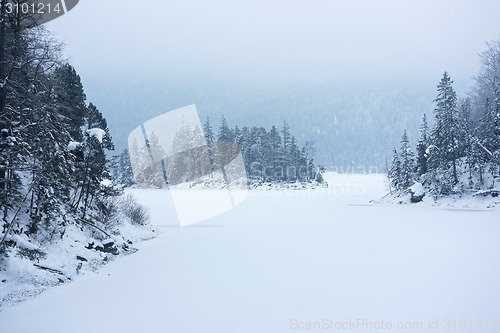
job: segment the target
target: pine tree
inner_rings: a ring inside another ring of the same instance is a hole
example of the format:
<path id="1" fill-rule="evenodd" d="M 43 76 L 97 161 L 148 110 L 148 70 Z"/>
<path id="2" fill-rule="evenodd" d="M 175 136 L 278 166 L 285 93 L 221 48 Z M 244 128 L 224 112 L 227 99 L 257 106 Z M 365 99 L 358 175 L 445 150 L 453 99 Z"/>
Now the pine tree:
<path id="1" fill-rule="evenodd" d="M 393 150 L 393 157 L 391 165 L 388 171 L 388 177 L 390 180 L 390 185 L 396 189 L 396 190 L 400 190 L 402 188 L 401 183 L 402 183 L 402 179 L 401 175 L 402 173 L 401 168 L 401 164 L 398 152 L 397 151 L 395 147 Z"/>
<path id="2" fill-rule="evenodd" d="M 480 74 L 475 78 L 476 82 L 475 92 L 473 96 L 474 99 L 475 117 L 479 119 L 478 124 L 479 132 L 478 134 L 479 140 L 478 144 L 482 149 L 480 158 L 483 166 L 489 161 L 490 166 L 489 170 L 493 176 L 500 176 L 500 39 L 487 44 L 488 48 L 480 54 L 481 64 Z"/>
<path id="3" fill-rule="evenodd" d="M 316 149 L 313 141 L 306 141 L 304 146 L 303 149 L 303 156 L 306 162 L 307 168 L 307 173 L 306 180 L 310 178 L 314 179 L 315 177 L 315 172 L 314 168 L 313 157 L 316 152 Z M 293 141 L 296 139 L 292 137 Z M 294 158 L 292 155 L 292 159 Z"/>
<path id="4" fill-rule="evenodd" d="M 32 119 L 37 124 L 36 128 L 31 128 L 29 144 L 31 152 L 29 159 L 32 166 L 32 182 L 34 183 L 30 206 L 30 216 L 32 220 L 30 228 L 31 233 L 39 229 L 38 222 L 43 221 L 47 227 L 50 221 L 54 221 L 66 210 L 72 186 L 73 157 L 68 149 L 68 145 L 71 140 L 71 136 L 64 120 L 66 118 L 57 109 L 57 100 L 46 90 L 38 95 L 40 107 L 35 108 L 32 113 Z"/>
<path id="5" fill-rule="evenodd" d="M 130 187 L 135 185 L 134 175 L 133 172 L 128 149 L 126 149 L 118 156 L 116 156 L 115 166 L 113 170 L 113 178 L 115 186 L 124 187 Z"/>
<path id="6" fill-rule="evenodd" d="M 415 171 L 414 157 L 413 153 L 410 148 L 409 141 L 407 134 L 405 129 L 401 140 L 400 157 L 401 166 L 400 173 L 400 189 L 406 189 L 413 185 L 414 181 L 414 169 Z"/>
<path id="7" fill-rule="evenodd" d="M 234 134 L 229 127 L 227 121 L 224 116 L 225 115 L 222 115 L 220 120 L 219 133 L 217 139 L 217 141 L 222 142 L 233 142 L 234 136 Z"/>
<path id="8" fill-rule="evenodd" d="M 284 122 L 283 120 L 282 136 L 283 149 L 287 150 L 291 142 L 291 138 L 290 129 L 288 124 L 286 120 Z"/>
<path id="9" fill-rule="evenodd" d="M 247 175 L 252 176 L 250 158 L 251 137 L 250 133 L 250 129 L 246 126 L 244 126 L 241 131 L 241 135 L 240 146 L 241 151 L 244 162 Z"/>
<path id="10" fill-rule="evenodd" d="M 267 140 L 269 144 L 269 153 L 268 151 L 269 159 L 269 166 L 274 175 L 280 163 L 281 138 L 279 132 L 274 124 L 268 134 L 268 138 Z"/>
<path id="11" fill-rule="evenodd" d="M 36 127 L 38 123 L 33 122 L 34 111 L 39 108 L 42 95 L 46 86 L 46 76 L 59 60 L 60 54 L 60 44 L 55 42 L 46 32 L 43 28 L 22 30 L 18 25 L 25 15 L 20 13 L 16 15 L 7 14 L 5 10 L 5 1 L 2 0 L 0 14 L 0 146 L 0 206 L 3 220 L 7 221 L 8 212 L 19 206 L 26 190 L 21 180 L 22 174 L 30 160 L 32 151 L 28 143 L 31 139 L 31 130 Z"/>
<path id="12" fill-rule="evenodd" d="M 80 78 L 73 66 L 65 64 L 54 71 L 53 78 L 54 84 L 52 88 L 52 92 L 55 98 L 59 113 L 65 117 L 66 119 L 65 123 L 68 125 L 68 129 L 74 141 L 80 141 L 84 138 L 80 128 L 84 125 L 84 116 L 86 112 L 86 98 Z"/>
<path id="13" fill-rule="evenodd" d="M 473 140 L 473 125 L 471 115 L 472 106 L 470 97 L 460 103 L 459 112 L 459 119 L 461 119 L 460 125 L 463 135 L 461 142 L 462 148 L 461 148 L 465 153 L 469 174 L 469 186 L 473 186 L 473 178 L 472 173 L 474 168 L 475 160 L 474 162 L 476 153 L 474 151 L 476 147 L 475 146 Z"/>
<path id="14" fill-rule="evenodd" d="M 215 142 L 215 138 L 211 124 L 209 119 L 207 116 L 207 119 L 203 127 L 203 129 L 206 141 L 208 144 L 212 142 Z"/>
<path id="15" fill-rule="evenodd" d="M 81 208 L 82 218 L 86 219 L 87 211 L 91 208 L 92 204 L 98 205 L 104 197 L 115 194 L 111 186 L 112 182 L 111 175 L 109 168 L 109 162 L 106 152 L 115 149 L 112 141 L 106 121 L 98 109 L 92 103 L 86 108 L 83 121 L 86 126 L 86 130 L 82 133 L 83 141 L 80 145 L 82 153 L 81 159 L 77 160 L 75 176 L 78 189 L 75 193 L 73 208 L 76 209 Z"/>
<path id="16" fill-rule="evenodd" d="M 481 63 L 481 67 L 479 75 L 475 77 L 476 83 L 476 88 L 474 96 L 476 106 L 477 106 L 480 119 L 480 124 L 482 132 L 483 144 L 492 152 L 500 149 L 500 39 L 487 44 L 488 48 L 480 54 Z"/>
<path id="17" fill-rule="evenodd" d="M 429 145 L 429 132 L 427 120 L 425 113 L 422 117 L 420 129 L 420 136 L 419 140 L 417 144 L 417 175 L 420 176 L 427 172 L 427 154 L 426 152 Z"/>
<path id="18" fill-rule="evenodd" d="M 250 130 L 250 146 L 248 156 L 249 160 L 249 164 L 259 169 L 263 172 L 260 180 L 272 180 L 275 176 L 266 169 L 265 156 L 264 144 L 263 140 L 265 139 L 266 133 L 265 128 L 252 127 Z M 280 176 L 283 174 L 283 170 L 279 171 Z"/>
<path id="19" fill-rule="evenodd" d="M 434 101 L 436 104 L 435 112 L 436 124 L 433 131 L 432 141 L 437 150 L 440 165 L 444 170 L 448 170 L 450 163 L 452 168 L 452 183 L 455 184 L 458 182 L 456 162 L 459 155 L 459 134 L 457 100 L 456 94 L 452 86 L 452 81 L 447 72 L 444 72 L 443 76 L 437 87 L 438 95 Z"/>
<path id="20" fill-rule="evenodd" d="M 282 141 L 280 156 L 280 160 L 279 167 L 283 170 L 287 170 L 290 166 L 292 163 L 290 155 L 291 136 L 290 129 L 287 122 L 283 120 L 283 127 L 281 132 L 282 134 L 282 138 L 281 143 Z M 285 179 L 285 176 L 282 178 Z M 282 173 L 285 174 L 285 172 Z"/>
<path id="21" fill-rule="evenodd" d="M 243 134 L 241 129 L 237 126 L 235 126 L 234 131 L 233 130 L 234 135 L 233 142 L 240 147 L 243 142 Z"/>

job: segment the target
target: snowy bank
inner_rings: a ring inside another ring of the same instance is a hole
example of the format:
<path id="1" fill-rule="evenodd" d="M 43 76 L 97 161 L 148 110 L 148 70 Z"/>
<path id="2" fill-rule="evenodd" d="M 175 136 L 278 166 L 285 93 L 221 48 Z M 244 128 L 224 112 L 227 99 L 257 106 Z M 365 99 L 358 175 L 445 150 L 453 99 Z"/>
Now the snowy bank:
<path id="1" fill-rule="evenodd" d="M 442 330 L 427 330 L 434 332 L 454 332 L 444 328 L 447 319 L 471 318 L 478 319 L 486 326 L 486 320 L 492 325 L 500 313 L 499 292 L 500 269 L 496 263 L 500 252 L 498 210 L 465 211 L 420 205 L 368 204 L 370 199 L 383 196 L 386 192 L 383 175 L 330 175 L 330 191 L 313 190 L 319 195 L 309 198 L 306 191 L 285 190 L 267 191 L 250 191 L 254 194 L 232 210 L 192 227 L 181 228 L 170 219 L 172 212 L 165 207 L 168 194 L 167 190 L 127 190 L 150 207 L 152 225 L 161 225 L 163 233 L 153 240 L 139 244 L 137 253 L 106 265 L 95 274 L 87 274 L 73 283 L 54 288 L 36 298 L 0 312 L 0 320 L 3 332 L 103 332 L 264 333 L 290 333 L 295 320 L 302 322 L 326 319 L 338 322 L 361 319 L 366 321 L 392 323 L 394 332 L 398 322 L 423 322 L 425 333 L 429 320 L 438 321 Z M 359 331 L 373 331 L 360 326 Z M 295 329 L 304 332 L 320 330 Z"/>
<path id="2" fill-rule="evenodd" d="M 487 190 L 470 190 L 446 195 L 434 195 L 421 184 L 416 182 L 415 184 L 408 189 L 408 191 L 394 191 L 385 195 L 385 196 L 380 199 L 375 199 L 373 203 L 387 203 L 403 205 L 412 205 L 431 206 L 470 209 L 485 209 L 500 206 L 500 197 L 498 194 L 500 190 L 493 189 Z M 417 196 L 420 200 L 414 200 Z"/>
<path id="3" fill-rule="evenodd" d="M 86 274 L 91 274 L 107 263 L 118 257 L 136 252 L 135 244 L 142 241 L 156 237 L 158 233 L 156 229 L 147 223 L 143 225 L 132 223 L 125 210 L 121 210 L 113 217 L 117 220 L 106 230 L 91 223 L 85 224 L 70 224 L 65 227 L 63 232 L 51 235 L 51 240 L 43 239 L 30 239 L 24 234 L 10 234 L 6 236 L 6 246 L 0 258 L 0 311 L 15 304 L 33 297 L 54 286 L 66 283 Z M 121 201 L 128 200 L 124 196 Z M 5 235 L 0 234 L 0 239 Z"/>

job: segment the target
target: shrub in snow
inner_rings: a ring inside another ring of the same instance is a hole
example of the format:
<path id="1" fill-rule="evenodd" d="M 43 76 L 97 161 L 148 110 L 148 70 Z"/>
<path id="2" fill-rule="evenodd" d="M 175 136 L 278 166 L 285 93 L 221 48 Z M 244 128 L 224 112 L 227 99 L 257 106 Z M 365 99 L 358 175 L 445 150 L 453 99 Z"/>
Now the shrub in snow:
<path id="1" fill-rule="evenodd" d="M 126 195 L 120 199 L 119 207 L 122 212 L 129 220 L 133 224 L 140 225 L 144 225 L 149 223 L 149 211 L 137 202 L 132 195 Z"/>
<path id="2" fill-rule="evenodd" d="M 45 259 L 47 255 L 46 253 L 39 249 L 28 249 L 21 247 L 20 246 L 17 250 L 17 254 L 21 257 L 22 257 L 26 258 L 32 261 L 38 261 L 41 259 Z"/>
<path id="3" fill-rule="evenodd" d="M 417 203 L 421 201 L 425 195 L 425 190 L 422 184 L 418 182 L 415 182 L 409 189 L 411 196 L 410 200 L 411 200 L 412 203 Z"/>
<path id="4" fill-rule="evenodd" d="M 100 201 L 97 206 L 98 212 L 96 215 L 96 219 L 101 223 L 109 228 L 114 228 L 120 222 L 117 216 L 119 209 L 119 201 L 120 201 L 119 197 L 114 196 L 108 197 Z"/>

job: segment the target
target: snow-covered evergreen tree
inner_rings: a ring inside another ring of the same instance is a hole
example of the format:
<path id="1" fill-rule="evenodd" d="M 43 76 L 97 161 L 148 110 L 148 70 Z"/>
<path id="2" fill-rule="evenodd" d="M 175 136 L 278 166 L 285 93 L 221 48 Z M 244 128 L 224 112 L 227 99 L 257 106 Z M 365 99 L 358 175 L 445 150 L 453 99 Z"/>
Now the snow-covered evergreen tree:
<path id="1" fill-rule="evenodd" d="M 130 187 L 136 184 L 135 183 L 134 176 L 130 159 L 130 155 L 128 149 L 125 149 L 120 155 L 115 157 L 115 163 L 113 173 L 114 184 L 120 187 Z"/>
<path id="2" fill-rule="evenodd" d="M 85 219 L 87 212 L 91 207 L 91 203 L 98 205 L 102 198 L 112 193 L 111 184 L 112 184 L 111 173 L 109 169 L 109 162 L 106 151 L 112 151 L 114 148 L 106 121 L 98 109 L 90 102 L 84 115 L 84 121 L 86 128 L 83 134 L 83 141 L 80 146 L 83 153 L 83 157 L 77 167 L 78 173 L 79 193 L 73 206 L 76 209 L 81 209 L 82 218 Z"/>
<path id="3" fill-rule="evenodd" d="M 209 119 L 207 116 L 207 119 L 203 127 L 203 130 L 205 137 L 207 143 L 214 142 L 215 142 L 215 136 Z"/>
<path id="4" fill-rule="evenodd" d="M 458 183 L 457 168 L 457 159 L 460 155 L 459 146 L 460 132 L 458 115 L 457 100 L 456 94 L 452 86 L 453 82 L 447 72 L 444 72 L 442 78 L 437 87 L 438 94 L 434 102 L 436 103 L 435 114 L 436 123 L 432 133 L 432 142 L 437 151 L 439 164 L 444 171 L 451 167 L 452 184 Z"/>
<path id="5" fill-rule="evenodd" d="M 388 176 L 391 186 L 398 190 L 406 190 L 414 184 L 417 166 L 416 165 L 414 155 L 410 147 L 409 140 L 406 129 L 402 135 L 401 144 L 399 151 L 394 148 L 393 153 L 393 159 L 390 167 L 388 171 Z"/>
<path id="6" fill-rule="evenodd" d="M 472 107 L 470 98 L 466 98 L 466 99 L 460 102 L 459 111 L 460 125 L 463 135 L 461 144 L 461 148 L 464 152 L 466 159 L 467 167 L 468 171 L 469 187 L 473 185 L 473 176 L 474 166 L 476 162 L 475 160 L 477 145 L 474 144 L 474 131 L 473 124 L 471 116 Z"/>
<path id="7" fill-rule="evenodd" d="M 426 151 L 429 145 L 429 129 L 427 121 L 426 115 L 424 114 L 421 119 L 420 134 L 419 140 L 417 144 L 417 175 L 420 176 L 427 172 L 427 156 Z"/>
<path id="8" fill-rule="evenodd" d="M 226 119 L 223 114 L 220 120 L 219 132 L 218 134 L 217 141 L 222 142 L 232 142 L 233 138 L 234 138 L 234 134 L 231 129 L 230 129 Z"/>
<path id="9" fill-rule="evenodd" d="M 481 159 L 490 162 L 490 170 L 494 176 L 500 176 L 500 39 L 487 44 L 488 48 L 480 54 L 481 64 L 480 72 L 475 78 L 476 84 L 473 96 L 473 108 L 474 118 L 477 119 L 479 131 L 478 135 L 479 139 L 478 143 L 482 149 L 481 154 Z"/>
<path id="10" fill-rule="evenodd" d="M 86 111 L 86 98 L 80 76 L 77 73 L 74 67 L 68 64 L 64 64 L 56 69 L 52 75 L 54 84 L 53 83 L 52 92 L 57 104 L 59 113 L 66 118 L 65 122 L 68 126 L 68 130 L 71 136 L 73 141 L 83 141 L 83 135 L 81 128 L 84 124 L 84 118 Z"/>
<path id="11" fill-rule="evenodd" d="M 406 189 L 413 185 L 414 181 L 415 163 L 414 159 L 414 155 L 410 148 L 409 141 L 406 130 L 405 130 L 402 136 L 401 142 L 400 155 L 401 168 L 400 171 L 400 189 Z"/>
<path id="12" fill-rule="evenodd" d="M 53 223 L 52 227 L 57 228 L 58 223 L 54 223 L 60 215 L 65 213 L 67 208 L 73 186 L 74 157 L 69 148 L 69 144 L 72 140 L 65 116 L 57 110 L 58 102 L 54 95 L 49 90 L 39 93 L 40 103 L 32 112 L 32 121 L 37 124 L 29 129 L 30 134 L 28 142 L 30 150 L 29 162 L 31 167 L 31 181 L 33 186 L 29 208 L 31 221 L 28 232 L 33 233 L 42 228 L 46 228 Z"/>
<path id="13" fill-rule="evenodd" d="M 388 172 L 388 177 L 390 181 L 390 184 L 394 189 L 399 190 L 402 188 L 401 184 L 402 180 L 402 176 L 400 157 L 395 147 L 393 150 L 393 158 L 390 166 Z"/>

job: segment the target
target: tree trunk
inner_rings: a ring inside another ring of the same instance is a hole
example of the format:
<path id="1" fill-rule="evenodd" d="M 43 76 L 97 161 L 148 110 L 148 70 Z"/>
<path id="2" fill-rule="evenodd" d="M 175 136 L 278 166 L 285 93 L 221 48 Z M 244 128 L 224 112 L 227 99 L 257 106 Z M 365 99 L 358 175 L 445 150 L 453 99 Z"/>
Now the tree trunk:
<path id="1" fill-rule="evenodd" d="M 5 115 L 5 96 L 6 98 L 5 89 L 6 79 L 5 75 L 6 71 L 5 66 L 6 68 L 5 57 L 5 21 L 6 17 L 5 8 L 5 0 L 1 0 L 0 7 L 0 115 Z M 4 124 L 0 124 L 0 130 L 2 129 Z"/>
<path id="2" fill-rule="evenodd" d="M 5 0 L 0 0 L 0 136 L 2 129 L 8 128 L 4 122 L 4 118 L 6 114 L 5 109 L 5 85 L 6 81 L 5 72 L 5 8 Z M 6 180 L 6 168 L 0 168 L 0 190 L 4 193 L 3 197 L 0 197 L 0 203 L 3 207 L 3 218 L 6 219 L 7 215 L 7 203 Z M 0 158 L 0 165 L 5 165 L 4 160 Z M 0 139 L 1 140 L 4 138 L 0 137 Z"/>

